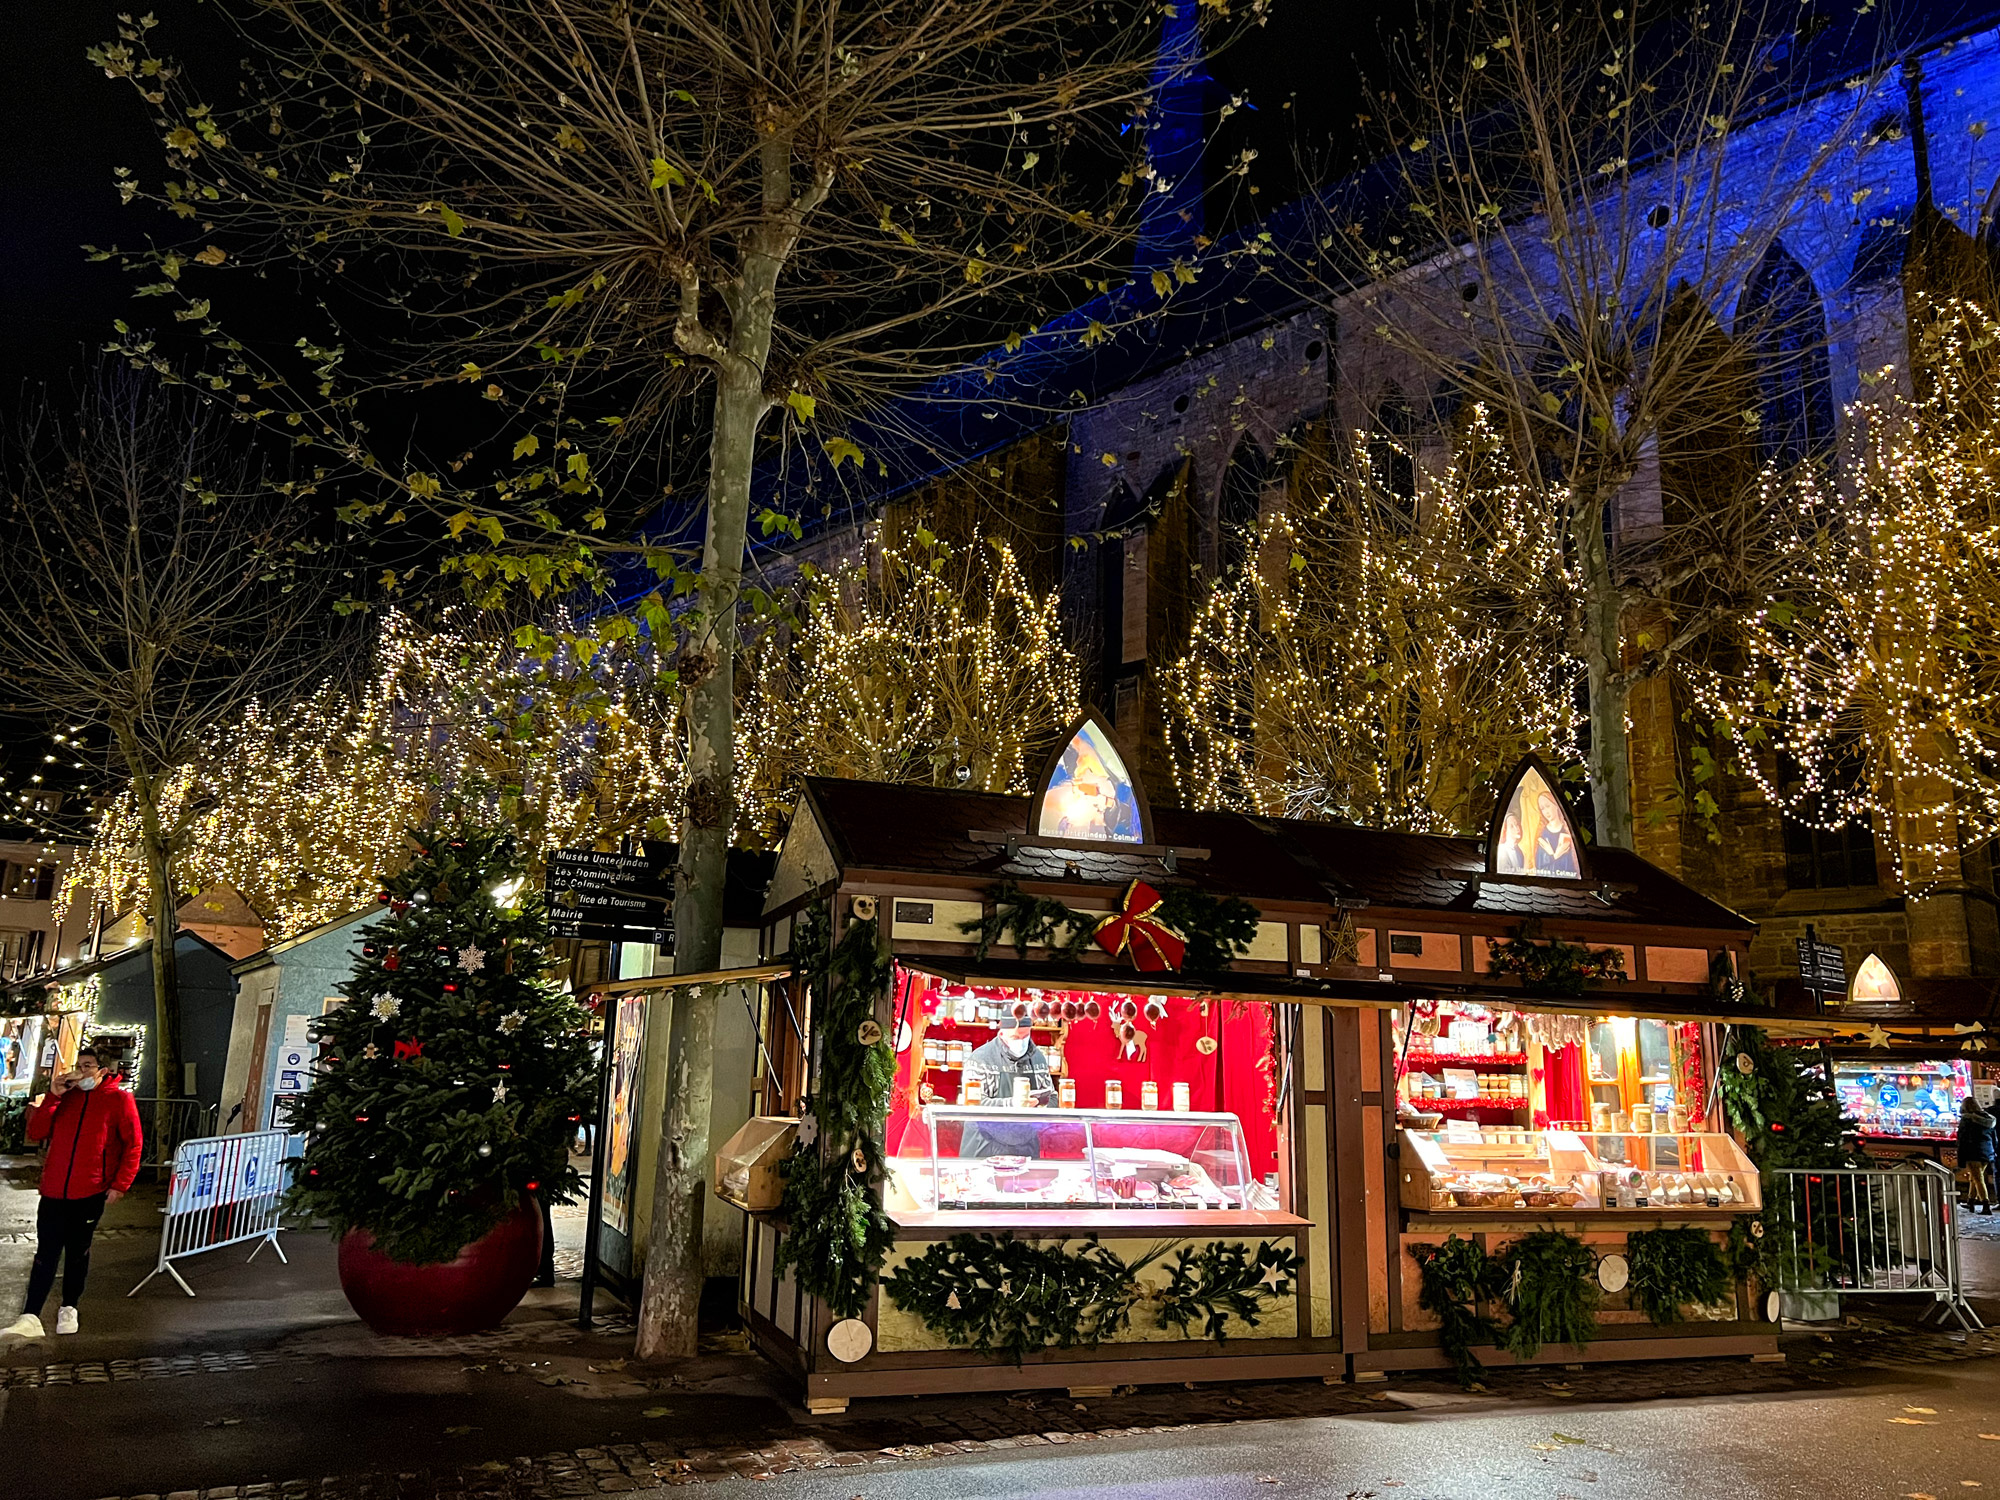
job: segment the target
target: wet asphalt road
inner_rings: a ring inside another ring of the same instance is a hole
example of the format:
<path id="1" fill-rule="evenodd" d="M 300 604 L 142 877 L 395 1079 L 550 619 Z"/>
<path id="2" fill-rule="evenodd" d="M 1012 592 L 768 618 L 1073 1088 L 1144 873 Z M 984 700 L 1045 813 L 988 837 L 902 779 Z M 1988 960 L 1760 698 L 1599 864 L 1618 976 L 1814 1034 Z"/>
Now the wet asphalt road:
<path id="1" fill-rule="evenodd" d="M 1290 1495 L 1356 1500 L 1680 1500 L 1942 1500 L 2000 1494 L 2000 1442 L 1978 1434 L 2000 1434 L 2000 1373 L 1986 1361 L 1897 1389 L 1833 1395 L 1715 1399 L 1619 1407 L 1461 1408 L 1431 1412 L 1248 1423 L 1147 1438 L 1011 1450 L 924 1462 L 786 1476 L 756 1486 L 764 1500 L 958 1500 L 1027 1496 L 1069 1500 L 1261 1500 Z"/>

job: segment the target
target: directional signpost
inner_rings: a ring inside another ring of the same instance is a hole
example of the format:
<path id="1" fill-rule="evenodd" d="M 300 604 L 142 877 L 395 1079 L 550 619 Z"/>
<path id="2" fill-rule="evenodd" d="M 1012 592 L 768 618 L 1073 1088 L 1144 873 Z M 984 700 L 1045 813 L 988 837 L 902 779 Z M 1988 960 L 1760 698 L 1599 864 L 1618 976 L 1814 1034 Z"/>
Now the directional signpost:
<path id="1" fill-rule="evenodd" d="M 1814 997 L 1816 1008 L 1824 1009 L 1830 994 L 1837 1002 L 1846 998 L 1847 982 L 1843 949 L 1839 946 L 1818 942 L 1814 927 L 1808 925 L 1806 936 L 1797 941 L 1799 970 L 1803 988 Z"/>
<path id="2" fill-rule="evenodd" d="M 644 943 L 670 949 L 673 939 L 671 908 L 673 889 L 670 862 L 646 853 L 621 853 L 567 848 L 551 853 L 547 867 L 546 888 L 551 937 Z"/>

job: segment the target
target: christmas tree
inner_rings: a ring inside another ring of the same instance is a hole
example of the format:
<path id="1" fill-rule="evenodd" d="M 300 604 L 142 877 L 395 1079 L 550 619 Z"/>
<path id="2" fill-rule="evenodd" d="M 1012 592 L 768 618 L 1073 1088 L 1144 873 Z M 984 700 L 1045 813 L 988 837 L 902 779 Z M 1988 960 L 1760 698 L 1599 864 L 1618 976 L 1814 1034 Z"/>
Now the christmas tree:
<path id="1" fill-rule="evenodd" d="M 558 1203 L 574 1197 L 581 1179 L 568 1162 L 568 1145 L 591 1102 L 592 1062 L 582 1008 L 547 981 L 546 924 L 538 903 L 521 898 L 525 869 L 511 833 L 460 821 L 412 832 L 412 858 L 378 893 L 388 915 L 361 930 L 362 951 L 340 1005 L 314 1024 L 324 1052 L 311 1087 L 294 1111 L 294 1128 L 308 1140 L 294 1178 L 293 1208 L 327 1220 L 337 1237 L 356 1227 L 370 1231 L 384 1254 L 412 1264 L 450 1260 L 532 1193 Z"/>

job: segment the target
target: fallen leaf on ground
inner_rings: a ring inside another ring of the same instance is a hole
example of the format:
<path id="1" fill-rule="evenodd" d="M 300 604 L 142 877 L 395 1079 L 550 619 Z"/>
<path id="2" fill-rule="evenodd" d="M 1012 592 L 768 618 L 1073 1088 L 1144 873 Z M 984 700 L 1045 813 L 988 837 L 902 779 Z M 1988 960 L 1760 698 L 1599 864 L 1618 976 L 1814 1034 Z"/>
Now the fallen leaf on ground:
<path id="1" fill-rule="evenodd" d="M 1275 1476 L 1265 1475 L 1259 1475 L 1257 1482 L 1264 1484 L 1277 1485 L 1281 1483 Z"/>
<path id="2" fill-rule="evenodd" d="M 1919 1418 L 1907 1417 L 1895 1417 L 1887 1420 L 1892 1424 L 1901 1425 L 1939 1425 Z"/>
<path id="3" fill-rule="evenodd" d="M 1902 1500 L 1935 1500 L 1935 1497 L 1921 1492 L 1906 1492 Z"/>
<path id="4" fill-rule="evenodd" d="M 1930 1415 L 1936 1415 L 1936 1409 L 1922 1406 L 1906 1406 L 1902 1409 L 1907 1413 Z"/>
<path id="5" fill-rule="evenodd" d="M 1550 1434 L 1557 1443 L 1580 1445 L 1586 1444 L 1588 1439 L 1568 1435 L 1558 1432 Z"/>
<path id="6" fill-rule="evenodd" d="M 1959 1483 L 1961 1487 L 1983 1487 L 1982 1482 L 1973 1480 L 1961 1480 Z"/>
<path id="7" fill-rule="evenodd" d="M 2000 1433 L 1982 1433 L 1977 1435 L 1983 1440 L 1996 1441 L 2000 1441 Z"/>
<path id="8" fill-rule="evenodd" d="M 448 1435 L 464 1435 L 480 1430 L 476 1427 L 471 1425 L 455 1425 L 446 1427 L 443 1431 Z"/>
<path id="9" fill-rule="evenodd" d="M 233 1425 L 240 1425 L 242 1418 L 227 1416 L 205 1421 L 202 1426 L 212 1428 Z"/>
<path id="10" fill-rule="evenodd" d="M 621 1371 L 627 1367 L 627 1360 L 621 1358 L 606 1361 L 601 1364 L 587 1366 L 588 1369 L 594 1372 L 605 1371 Z"/>
<path id="11" fill-rule="evenodd" d="M 642 1412 L 642 1416 L 648 1418 L 658 1418 L 667 1416 L 672 1414 L 672 1410 L 667 1407 L 653 1407 Z"/>

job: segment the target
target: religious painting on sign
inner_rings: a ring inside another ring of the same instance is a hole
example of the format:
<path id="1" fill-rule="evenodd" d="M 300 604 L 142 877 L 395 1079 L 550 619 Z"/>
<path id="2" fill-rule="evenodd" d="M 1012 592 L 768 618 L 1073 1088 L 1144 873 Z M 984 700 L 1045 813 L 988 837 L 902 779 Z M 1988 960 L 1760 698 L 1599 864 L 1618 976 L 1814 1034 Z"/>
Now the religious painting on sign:
<path id="1" fill-rule="evenodd" d="M 1497 874 L 1560 878 L 1582 878 L 1581 857 L 1574 829 L 1558 794 L 1538 766 L 1531 764 L 1521 770 L 1501 811 L 1493 845 L 1493 869 Z"/>
<path id="2" fill-rule="evenodd" d="M 1138 795 L 1125 762 L 1102 725 L 1088 717 L 1076 729 L 1048 777 L 1034 832 L 1040 837 L 1135 843 L 1145 842 L 1144 823 Z"/>
<path id="3" fill-rule="evenodd" d="M 1891 969 L 1876 954 L 1869 954 L 1856 972 L 1850 991 L 1850 999 L 1852 1003 L 1884 1005 L 1896 1003 L 1901 999 L 1899 985 Z"/>

